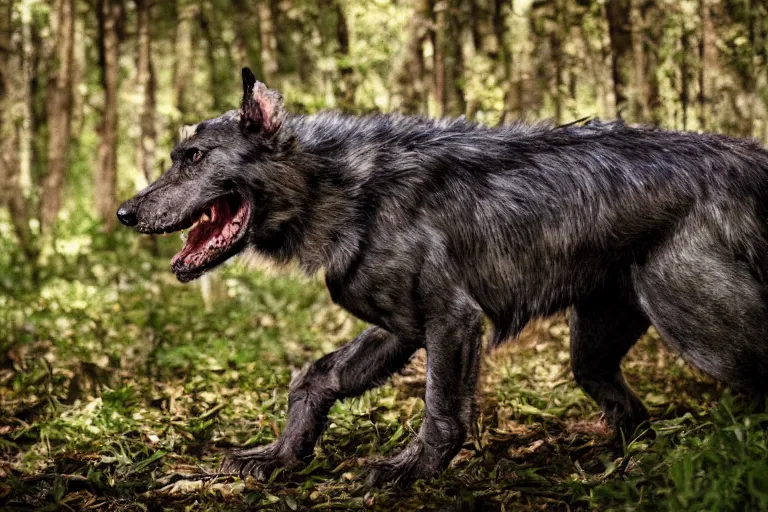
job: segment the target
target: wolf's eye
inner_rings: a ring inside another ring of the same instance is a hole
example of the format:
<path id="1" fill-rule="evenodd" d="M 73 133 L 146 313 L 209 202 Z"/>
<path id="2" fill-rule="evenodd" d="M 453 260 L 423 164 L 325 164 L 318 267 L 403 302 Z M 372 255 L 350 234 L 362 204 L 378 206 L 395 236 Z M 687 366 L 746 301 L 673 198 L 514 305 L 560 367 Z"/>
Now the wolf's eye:
<path id="1" fill-rule="evenodd" d="M 193 163 L 197 163 L 198 162 L 203 158 L 204 154 L 201 150 L 197 149 L 191 149 L 186 152 L 186 154 L 187 160 Z"/>

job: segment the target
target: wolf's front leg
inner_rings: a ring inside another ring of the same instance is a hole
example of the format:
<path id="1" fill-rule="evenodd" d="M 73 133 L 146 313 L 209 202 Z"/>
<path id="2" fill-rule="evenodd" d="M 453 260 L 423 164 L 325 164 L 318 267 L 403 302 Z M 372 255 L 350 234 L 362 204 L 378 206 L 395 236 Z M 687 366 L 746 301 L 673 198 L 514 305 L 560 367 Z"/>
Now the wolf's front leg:
<path id="1" fill-rule="evenodd" d="M 292 382 L 288 402 L 288 415 L 284 431 L 278 439 L 269 445 L 232 451 L 225 456 L 220 465 L 219 472 L 253 476 L 259 479 L 266 479 L 278 467 L 295 467 L 311 456 L 315 445 L 325 426 L 329 409 L 337 399 L 360 395 L 365 391 L 381 384 L 391 375 L 402 368 L 419 347 L 419 343 L 404 341 L 376 326 L 366 330 L 352 342 L 318 360 Z"/>
<path id="2" fill-rule="evenodd" d="M 469 300 L 458 300 L 447 308 L 445 314 L 432 318 L 426 325 L 427 373 L 425 405 L 425 416 L 417 438 L 399 454 L 387 459 L 371 461 L 368 482 L 374 485 L 389 482 L 407 485 L 414 480 L 432 476 L 445 467 L 458 452 L 471 428 L 475 410 L 475 397 L 482 332 L 482 316 Z"/>

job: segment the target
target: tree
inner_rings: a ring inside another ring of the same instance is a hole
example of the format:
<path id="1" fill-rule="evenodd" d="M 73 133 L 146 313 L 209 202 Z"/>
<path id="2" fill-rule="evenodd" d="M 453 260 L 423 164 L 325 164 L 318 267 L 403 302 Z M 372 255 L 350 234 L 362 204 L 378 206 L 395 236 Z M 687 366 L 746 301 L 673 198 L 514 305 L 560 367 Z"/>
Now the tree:
<path id="1" fill-rule="evenodd" d="M 508 122 L 513 116 L 519 109 L 521 90 L 520 92 L 521 81 L 514 82 L 514 69 L 512 51 L 507 42 L 507 11 L 504 6 L 508 4 L 503 0 L 493 0 L 493 7 L 492 20 L 493 34 L 495 42 L 494 47 L 497 54 L 490 56 L 497 61 L 501 69 L 502 85 L 504 89 L 504 112 L 502 118 L 502 122 Z"/>
<path id="2" fill-rule="evenodd" d="M 424 46 L 429 34 L 429 24 L 428 20 L 430 7 L 430 0 L 415 0 L 413 4 L 413 13 L 410 19 L 408 29 L 409 37 L 404 57 L 399 67 L 395 78 L 396 88 L 400 98 L 399 110 L 405 113 L 414 114 L 418 113 L 426 114 L 428 109 L 426 83 L 427 79 L 427 73 L 424 55 Z"/>
<path id="3" fill-rule="evenodd" d="M 149 184 L 154 178 L 154 163 L 156 143 L 155 116 L 155 91 L 156 85 L 152 57 L 152 35 L 150 29 L 152 22 L 152 14 L 150 0 L 136 0 L 138 15 L 137 24 L 137 94 L 141 100 L 139 125 L 140 131 L 136 149 L 137 159 L 137 166 Z"/>
<path id="4" fill-rule="evenodd" d="M 98 20 L 99 34 L 99 58 L 101 65 L 101 80 L 104 93 L 104 104 L 100 132 L 100 142 L 98 150 L 98 160 L 94 182 L 94 205 L 106 231 L 111 231 L 116 223 L 115 211 L 117 206 L 117 170 L 118 102 L 120 45 L 124 35 L 125 12 L 122 0 L 99 0 Z"/>
<path id="5" fill-rule="evenodd" d="M 261 0 L 258 5 L 258 11 L 260 32 L 261 48 L 261 58 L 263 74 L 263 81 L 272 87 L 276 87 L 277 76 L 279 71 L 277 55 L 278 45 L 275 26 L 276 0 Z"/>
<path id="6" fill-rule="evenodd" d="M 42 184 L 41 205 L 41 227 L 44 234 L 49 234 L 61 208 L 62 194 L 69 162 L 68 154 L 70 138 L 73 95 L 72 89 L 74 34 L 74 0 L 57 0 L 54 17 L 55 23 L 54 28 L 56 69 L 49 81 L 47 89 L 47 112 L 49 132 L 48 151 L 48 171 Z"/>
<path id="7" fill-rule="evenodd" d="M 197 18 L 198 4 L 189 0 L 178 0 L 176 7 L 178 21 L 173 42 L 173 66 L 172 75 L 174 104 L 181 116 L 181 124 L 187 124 L 195 121 L 187 118 L 190 111 L 188 107 L 187 95 L 194 67 L 190 65 L 194 60 L 194 51 L 196 39 L 193 35 L 193 21 Z"/>
<path id="8" fill-rule="evenodd" d="M 630 104 L 629 90 L 634 64 L 631 17 L 631 0 L 608 0 L 606 6 L 607 20 L 608 18 L 611 50 L 612 70 L 616 112 L 618 116 L 629 114 L 633 115 L 635 111 Z"/>
<path id="9" fill-rule="evenodd" d="M 348 111 L 353 111 L 355 106 L 354 100 L 355 96 L 355 83 L 354 70 L 350 61 L 350 40 L 347 19 L 345 15 L 341 0 L 335 0 L 336 22 L 337 60 L 341 80 L 337 82 L 336 94 L 338 98 L 338 105 L 341 110 Z"/>
<path id="10" fill-rule="evenodd" d="M 34 237 L 29 222 L 30 218 L 28 204 L 22 190 L 20 179 L 22 160 L 29 159 L 30 146 L 24 146 L 20 140 L 25 130 L 29 130 L 29 95 L 25 62 L 28 56 L 24 50 L 29 44 L 27 27 L 22 28 L 21 40 L 21 52 L 13 40 L 18 31 L 14 28 L 13 17 L 14 2 L 9 2 L 0 8 L 0 205 L 8 208 L 14 231 L 23 254 L 31 261 L 35 261 L 37 253 Z M 22 14 L 22 25 L 29 23 L 29 6 L 25 5 Z"/>
<path id="11" fill-rule="evenodd" d="M 635 47 L 640 49 L 638 59 L 640 71 L 637 77 L 641 107 L 642 111 L 641 120 L 655 124 L 662 124 L 662 107 L 660 83 L 658 76 L 658 70 L 660 63 L 660 51 L 662 47 L 662 40 L 664 25 L 664 17 L 656 0 L 643 0 L 638 8 L 639 25 L 635 33 L 640 40 Z"/>
<path id="12" fill-rule="evenodd" d="M 437 106 L 437 117 L 448 116 L 457 116 L 463 114 L 466 108 L 461 82 L 463 70 L 462 40 L 463 14 L 461 7 L 461 0 L 441 0 L 433 6 L 436 26 L 435 49 L 434 53 L 435 57 L 435 95 Z"/>

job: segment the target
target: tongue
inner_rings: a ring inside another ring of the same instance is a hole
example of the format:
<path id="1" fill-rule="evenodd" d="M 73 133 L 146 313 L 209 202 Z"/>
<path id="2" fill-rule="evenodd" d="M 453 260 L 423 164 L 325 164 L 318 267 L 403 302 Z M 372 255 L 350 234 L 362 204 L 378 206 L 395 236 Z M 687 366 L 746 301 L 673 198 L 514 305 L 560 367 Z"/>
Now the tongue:
<path id="1" fill-rule="evenodd" d="M 233 212 L 233 206 L 225 197 L 215 202 L 210 209 L 210 220 L 206 222 L 199 222 L 190 230 L 184 246 L 172 259 L 172 264 L 182 263 L 195 266 L 202 265 L 228 246 L 230 241 L 238 232 L 242 221 L 239 207 Z"/>

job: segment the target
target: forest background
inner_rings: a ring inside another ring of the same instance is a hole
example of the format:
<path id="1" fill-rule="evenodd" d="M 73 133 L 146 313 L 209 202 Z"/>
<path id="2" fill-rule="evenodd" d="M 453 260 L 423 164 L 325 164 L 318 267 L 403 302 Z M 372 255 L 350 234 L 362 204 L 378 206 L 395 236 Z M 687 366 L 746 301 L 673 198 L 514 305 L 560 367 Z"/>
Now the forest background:
<path id="1" fill-rule="evenodd" d="M 115 207 L 162 173 L 181 128 L 239 105 L 241 67 L 250 66 L 261 80 L 284 94 L 289 111 L 307 114 L 330 108 L 360 115 L 391 111 L 437 117 L 462 115 L 488 125 L 547 118 L 562 124 L 589 116 L 768 140 L 768 3 L 764 0 L 167 0 L 0 0 L 0 503 L 10 508 L 139 509 L 155 506 L 245 507 L 259 504 L 276 508 L 429 506 L 465 509 L 558 508 L 736 510 L 768 508 L 768 449 L 761 416 L 742 409 L 741 400 L 690 369 L 650 331 L 627 363 L 629 379 L 653 409 L 655 439 L 632 444 L 625 457 L 615 459 L 600 446 L 605 437 L 595 406 L 576 388 L 568 371 L 568 327 L 563 316 L 535 324 L 515 343 L 485 361 L 482 405 L 476 434 L 444 477 L 417 485 L 417 492 L 365 489 L 356 475 L 363 456 L 397 451 L 418 427 L 422 410 L 423 358 L 390 385 L 334 407 L 331 428 L 318 449 L 318 459 L 301 475 L 281 475 L 266 484 L 188 478 L 214 469 L 225 448 L 270 441 L 281 427 L 290 373 L 354 335 L 363 326 L 331 304 L 320 282 L 291 272 L 276 275 L 235 262 L 198 286 L 180 286 L 168 271 L 168 258 L 181 243 L 175 238 L 142 238 L 116 226 Z"/>

